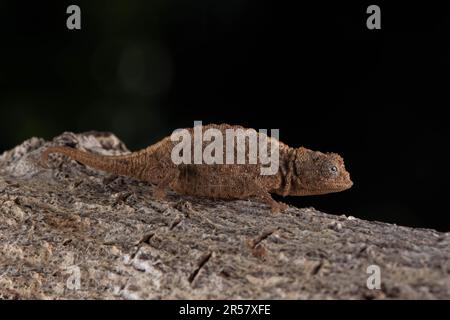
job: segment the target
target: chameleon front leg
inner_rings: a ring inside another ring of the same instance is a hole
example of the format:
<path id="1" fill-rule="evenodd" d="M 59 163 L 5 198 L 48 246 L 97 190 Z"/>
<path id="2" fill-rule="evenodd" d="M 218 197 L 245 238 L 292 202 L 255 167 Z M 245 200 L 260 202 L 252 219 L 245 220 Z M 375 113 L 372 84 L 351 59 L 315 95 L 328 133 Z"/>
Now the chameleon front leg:
<path id="1" fill-rule="evenodd" d="M 288 207 L 288 205 L 284 203 L 280 202 L 277 201 L 273 199 L 270 193 L 263 188 L 258 186 L 255 190 L 255 194 L 256 198 L 260 199 L 262 202 L 270 206 L 272 212 L 275 213 L 279 213 L 285 211 Z"/>
<path id="2" fill-rule="evenodd" d="M 287 209 L 288 205 L 277 201 L 273 199 L 271 195 L 264 187 L 259 181 L 256 181 L 250 177 L 245 176 L 233 180 L 237 185 L 232 184 L 230 189 L 238 193 L 235 194 L 236 198 L 249 198 L 254 197 L 260 200 L 264 203 L 270 206 L 272 213 L 279 213 Z M 242 186 L 247 186 L 246 190 L 242 193 Z"/>

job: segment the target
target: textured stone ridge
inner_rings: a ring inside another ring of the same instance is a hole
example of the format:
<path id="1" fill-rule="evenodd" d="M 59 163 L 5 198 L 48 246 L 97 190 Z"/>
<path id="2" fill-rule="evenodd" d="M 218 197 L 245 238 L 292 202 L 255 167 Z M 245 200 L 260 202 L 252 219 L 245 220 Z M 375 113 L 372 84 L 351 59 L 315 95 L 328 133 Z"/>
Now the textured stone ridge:
<path id="1" fill-rule="evenodd" d="M 184 197 L 171 193 L 165 201 L 152 200 L 152 186 L 135 180 L 109 175 L 86 167 L 61 155 L 52 155 L 48 169 L 38 162 L 42 147 L 52 145 L 69 145 L 104 154 L 120 154 L 129 152 L 123 143 L 112 134 L 90 132 L 83 134 L 65 133 L 49 142 L 34 137 L 0 156 L 0 298 L 77 299 L 217 299 L 316 299 L 427 298 L 450 299 L 450 234 L 424 229 L 415 229 L 377 222 L 370 222 L 351 217 L 329 215 L 310 208 L 290 208 L 282 215 L 273 215 L 265 205 L 251 201 L 221 201 Z M 368 266 L 373 264 L 381 267 L 381 290 L 369 290 L 366 286 Z M 80 287 L 75 286 L 79 270 Z"/>

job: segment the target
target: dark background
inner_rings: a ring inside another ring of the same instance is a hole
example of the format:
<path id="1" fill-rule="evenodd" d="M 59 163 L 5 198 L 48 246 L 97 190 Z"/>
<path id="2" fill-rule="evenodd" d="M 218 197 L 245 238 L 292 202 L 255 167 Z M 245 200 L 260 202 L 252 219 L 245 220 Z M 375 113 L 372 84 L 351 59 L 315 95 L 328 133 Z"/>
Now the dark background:
<path id="1" fill-rule="evenodd" d="M 302 146 L 322 151 L 333 151 L 342 155 L 355 184 L 349 191 L 315 197 L 289 198 L 284 201 L 300 206 L 312 206 L 327 212 L 412 226 L 450 231 L 450 215 L 446 209 L 450 167 L 446 150 L 448 146 L 448 120 L 444 110 L 449 107 L 449 11 L 433 2 L 387 4 L 379 2 L 350 4 L 327 2 L 316 3 L 234 0 L 215 0 L 176 1 L 166 0 L 134 1 L 48 1 L 24 2 L 8 0 L 0 2 L 0 151 L 11 148 L 34 135 L 50 139 L 64 131 L 79 132 L 93 130 L 113 132 L 133 150 L 142 148 L 169 134 L 176 128 L 193 126 L 193 121 L 238 124 L 255 128 L 279 128 L 281 141 L 293 146 Z M 82 12 L 82 30 L 70 32 L 66 27 L 66 9 L 69 4 L 79 4 Z M 369 4 L 378 4 L 381 8 L 382 30 L 368 30 L 366 9 Z"/>

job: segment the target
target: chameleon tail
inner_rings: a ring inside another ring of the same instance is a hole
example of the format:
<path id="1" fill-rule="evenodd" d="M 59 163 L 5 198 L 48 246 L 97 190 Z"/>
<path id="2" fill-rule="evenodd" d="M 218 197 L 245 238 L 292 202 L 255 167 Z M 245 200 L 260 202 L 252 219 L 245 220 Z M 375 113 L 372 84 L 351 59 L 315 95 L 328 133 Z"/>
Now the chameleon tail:
<path id="1" fill-rule="evenodd" d="M 42 162 L 45 166 L 47 163 L 49 154 L 54 153 L 60 153 L 70 157 L 70 158 L 88 166 L 100 170 L 121 175 L 132 176 L 132 173 L 138 159 L 133 154 L 121 156 L 107 156 L 89 153 L 87 152 L 72 148 L 63 146 L 56 146 L 45 149 L 41 155 Z"/>

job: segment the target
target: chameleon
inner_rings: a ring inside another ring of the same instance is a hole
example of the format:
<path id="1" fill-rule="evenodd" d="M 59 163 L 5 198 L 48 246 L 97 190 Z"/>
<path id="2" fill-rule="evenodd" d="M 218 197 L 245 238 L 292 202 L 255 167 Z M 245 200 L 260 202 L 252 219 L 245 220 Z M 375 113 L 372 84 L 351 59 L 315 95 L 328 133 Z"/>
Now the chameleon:
<path id="1" fill-rule="evenodd" d="M 170 189 L 181 195 L 185 195 L 227 200 L 238 199 L 257 199 L 261 202 L 267 204 L 274 213 L 286 210 L 289 206 L 272 198 L 272 194 L 277 194 L 283 196 L 299 196 L 318 195 L 342 191 L 350 188 L 353 184 L 347 171 L 342 157 L 335 153 L 324 153 L 308 149 L 304 147 L 293 148 L 272 137 L 266 137 L 269 145 L 274 143 L 278 145 L 279 158 L 277 172 L 271 175 L 261 175 L 259 166 L 262 162 L 258 155 L 257 163 L 231 164 L 224 163 L 202 164 L 187 163 L 175 164 L 171 155 L 175 143 L 169 136 L 142 150 L 123 155 L 111 156 L 96 154 L 65 146 L 52 146 L 45 149 L 41 155 L 43 163 L 47 164 L 49 153 L 59 153 L 90 167 L 110 173 L 129 177 L 156 185 L 153 195 L 154 199 L 163 199 Z M 225 130 L 239 128 L 248 130 L 240 126 L 224 124 L 207 124 L 202 129 L 214 128 L 225 134 Z M 193 133 L 193 128 L 188 128 L 189 133 Z"/>

